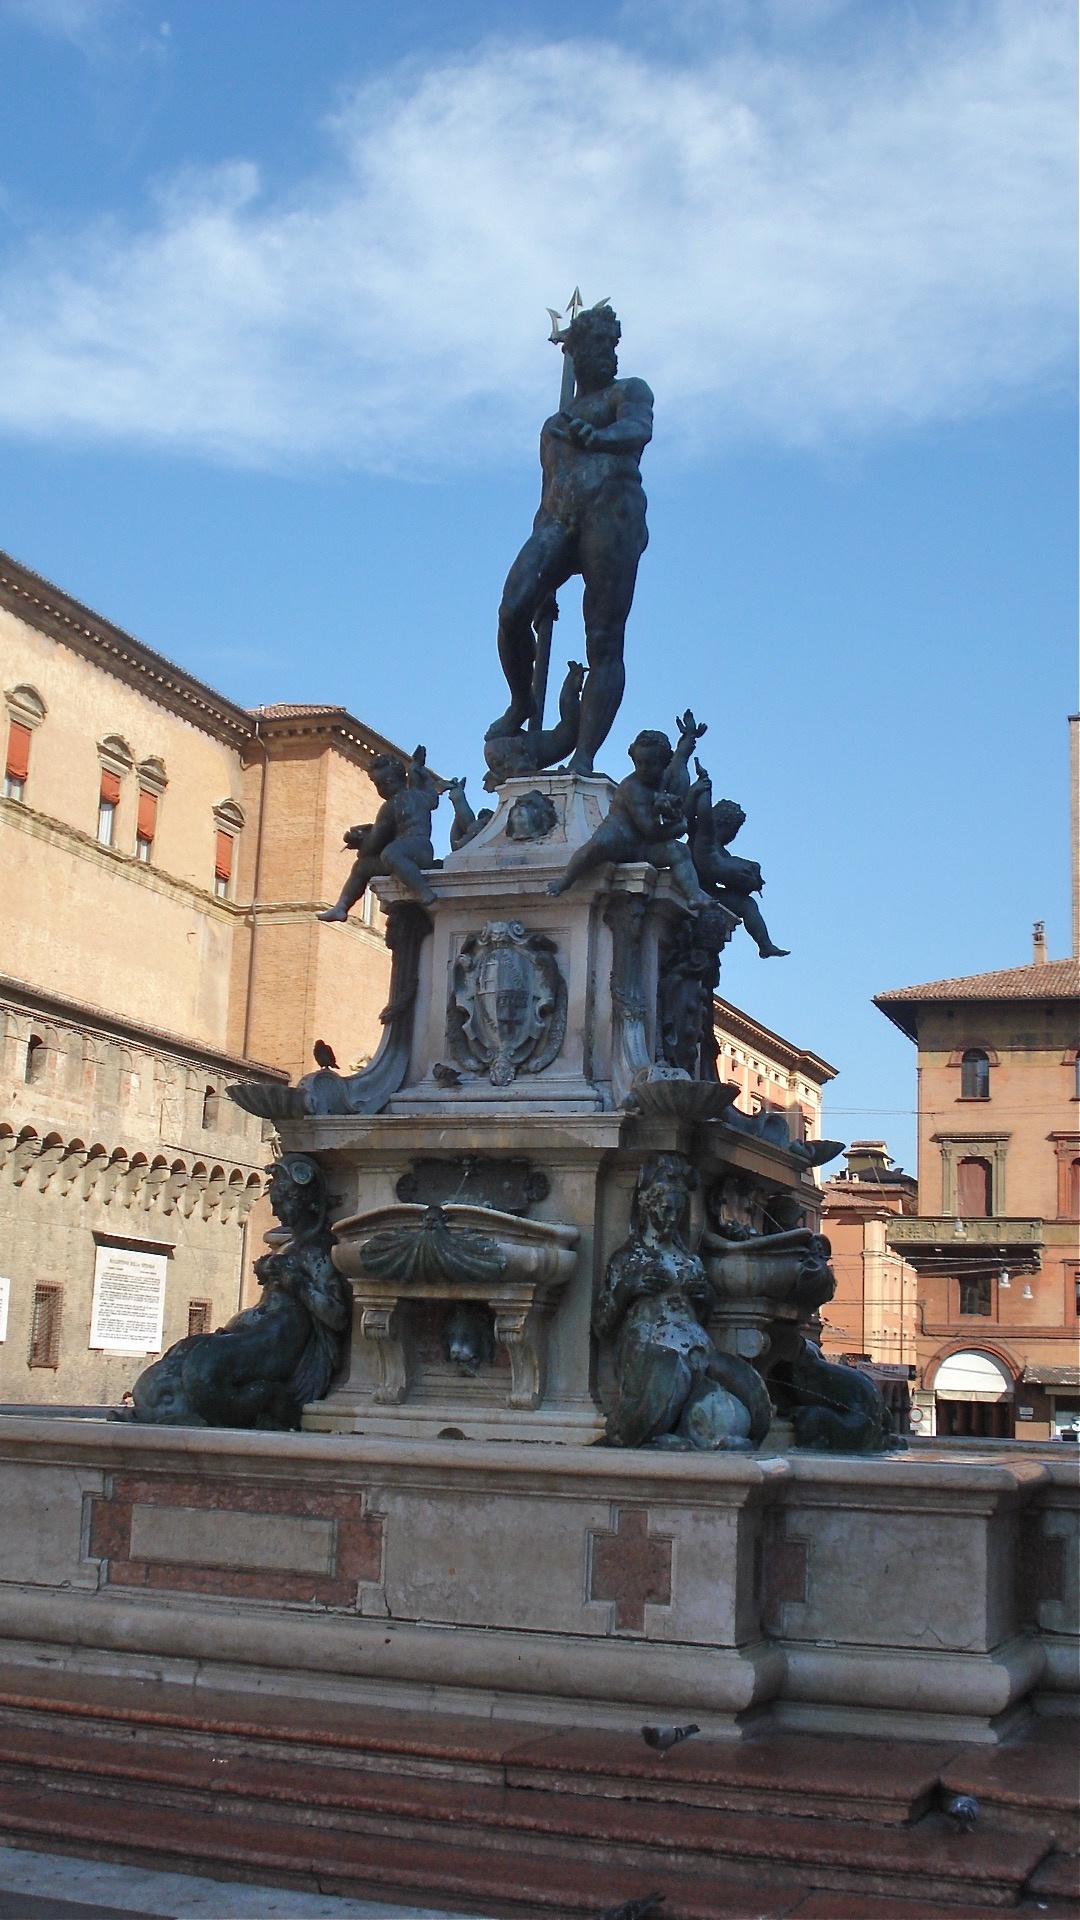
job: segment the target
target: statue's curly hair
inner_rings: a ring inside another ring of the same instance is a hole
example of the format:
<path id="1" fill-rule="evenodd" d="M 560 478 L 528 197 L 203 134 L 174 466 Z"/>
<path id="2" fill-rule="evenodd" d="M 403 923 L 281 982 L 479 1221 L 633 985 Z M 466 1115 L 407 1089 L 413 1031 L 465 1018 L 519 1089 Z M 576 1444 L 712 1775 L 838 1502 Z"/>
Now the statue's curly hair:
<path id="1" fill-rule="evenodd" d="M 621 325 L 613 310 L 608 305 L 595 308 L 584 309 L 575 316 L 568 330 L 570 351 L 572 356 L 582 347 L 587 345 L 591 338 L 601 336 L 617 344 L 621 338 Z"/>
<path id="2" fill-rule="evenodd" d="M 726 840 L 733 837 L 745 823 L 746 816 L 744 811 L 738 803 L 728 799 L 720 799 L 712 808 L 713 819 L 718 836 Z"/>

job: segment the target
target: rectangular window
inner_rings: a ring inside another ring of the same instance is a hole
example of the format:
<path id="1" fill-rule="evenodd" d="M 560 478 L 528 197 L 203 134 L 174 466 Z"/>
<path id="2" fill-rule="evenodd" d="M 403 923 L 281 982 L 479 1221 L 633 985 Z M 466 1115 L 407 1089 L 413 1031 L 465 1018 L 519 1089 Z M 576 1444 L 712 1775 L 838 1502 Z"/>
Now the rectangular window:
<path id="1" fill-rule="evenodd" d="M 33 1302 L 28 1363 L 30 1367 L 55 1368 L 59 1365 L 62 1303 L 62 1287 L 49 1284 L 38 1284 L 35 1289 Z"/>
<path id="2" fill-rule="evenodd" d="M 229 898 L 232 875 L 234 841 L 232 835 L 220 829 L 216 832 L 215 855 L 214 892 L 218 898 Z"/>
<path id="3" fill-rule="evenodd" d="M 136 833 L 136 856 L 142 863 L 149 863 L 156 833 L 158 795 L 144 788 L 139 788 Z"/>
<path id="4" fill-rule="evenodd" d="M 962 1316 L 976 1316 L 989 1317 L 992 1313 L 992 1278 L 988 1273 L 971 1277 L 961 1278 L 959 1282 L 959 1311 Z"/>
<path id="5" fill-rule="evenodd" d="M 98 843 L 110 848 L 114 843 L 115 821 L 120 798 L 120 776 L 106 767 L 101 770 L 97 833 Z"/>
<path id="6" fill-rule="evenodd" d="M 32 729 L 12 719 L 9 724 L 7 753 L 4 783 L 4 797 L 22 801 L 29 768 L 29 758 Z"/>
<path id="7" fill-rule="evenodd" d="M 212 1302 L 205 1300 L 190 1300 L 188 1304 L 188 1319 L 187 1332 L 189 1338 L 210 1332 L 210 1325 Z"/>

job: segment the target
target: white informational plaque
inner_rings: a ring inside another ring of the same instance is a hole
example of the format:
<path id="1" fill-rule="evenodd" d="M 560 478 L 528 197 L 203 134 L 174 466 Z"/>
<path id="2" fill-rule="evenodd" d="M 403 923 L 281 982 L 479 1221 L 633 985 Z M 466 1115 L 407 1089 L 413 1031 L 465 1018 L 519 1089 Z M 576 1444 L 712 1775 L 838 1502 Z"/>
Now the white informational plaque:
<path id="1" fill-rule="evenodd" d="M 0 1342 L 5 1341 L 7 1336 L 7 1327 L 11 1285 L 10 1278 L 0 1277 Z"/>
<path id="2" fill-rule="evenodd" d="M 89 1348 L 134 1354 L 158 1353 L 161 1349 L 167 1265 L 166 1254 L 101 1245 L 97 1247 Z"/>

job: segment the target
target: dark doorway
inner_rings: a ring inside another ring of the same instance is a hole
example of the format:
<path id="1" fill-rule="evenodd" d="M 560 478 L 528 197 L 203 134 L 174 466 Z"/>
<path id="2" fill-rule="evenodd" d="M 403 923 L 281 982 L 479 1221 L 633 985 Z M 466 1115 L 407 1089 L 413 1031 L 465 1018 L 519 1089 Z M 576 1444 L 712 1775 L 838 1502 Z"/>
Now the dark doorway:
<path id="1" fill-rule="evenodd" d="M 1014 1438 L 1014 1410 L 1012 1401 L 983 1402 L 952 1400 L 936 1398 L 936 1428 L 938 1437 Z"/>

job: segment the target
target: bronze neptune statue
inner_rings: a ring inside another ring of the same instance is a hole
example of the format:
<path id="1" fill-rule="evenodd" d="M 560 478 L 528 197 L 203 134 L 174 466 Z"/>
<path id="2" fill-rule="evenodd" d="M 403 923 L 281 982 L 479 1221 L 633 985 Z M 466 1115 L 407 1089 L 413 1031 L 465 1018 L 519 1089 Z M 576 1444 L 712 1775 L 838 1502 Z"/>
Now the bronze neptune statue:
<path id="1" fill-rule="evenodd" d="M 509 571 L 499 612 L 498 653 L 511 695 L 506 713 L 489 729 L 489 740 L 521 734 L 528 724 L 540 725 L 534 682 L 537 649 L 536 626 L 557 590 L 573 575 L 581 574 L 588 674 L 582 698 L 579 732 L 570 767 L 575 773 L 592 774 L 596 754 L 611 730 L 624 690 L 623 642 L 640 558 L 647 544 L 646 501 L 639 470 L 640 456 L 653 434 L 653 394 L 640 378 L 619 378 L 616 351 L 622 329 L 607 303 L 576 313 L 561 341 L 572 359 L 577 388 L 561 409 L 544 423 L 541 435 L 542 496 L 531 534 Z"/>

